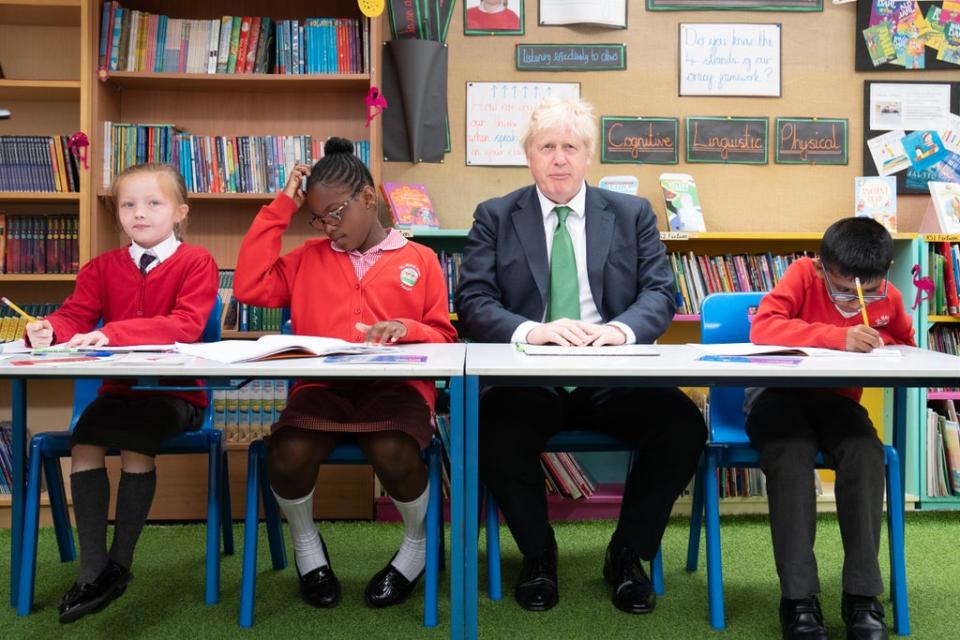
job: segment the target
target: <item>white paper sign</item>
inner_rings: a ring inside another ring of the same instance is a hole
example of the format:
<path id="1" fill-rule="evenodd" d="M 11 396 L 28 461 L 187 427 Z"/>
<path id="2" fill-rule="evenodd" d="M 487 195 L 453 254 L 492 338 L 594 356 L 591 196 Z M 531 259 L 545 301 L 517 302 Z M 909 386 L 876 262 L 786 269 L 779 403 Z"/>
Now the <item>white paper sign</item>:
<path id="1" fill-rule="evenodd" d="M 580 83 L 476 82 L 466 82 L 466 165 L 471 166 L 527 166 L 526 156 L 519 142 L 521 131 L 529 119 L 530 114 L 543 98 L 551 96 L 580 99 Z"/>
<path id="2" fill-rule="evenodd" d="M 679 26 L 679 92 L 681 96 L 781 96 L 781 24 L 709 23 L 683 24 Z"/>
<path id="3" fill-rule="evenodd" d="M 950 109 L 950 85 L 945 83 L 937 84 L 885 84 L 875 83 L 870 86 L 870 129 L 875 131 L 886 130 L 932 130 L 939 129 L 949 121 Z"/>

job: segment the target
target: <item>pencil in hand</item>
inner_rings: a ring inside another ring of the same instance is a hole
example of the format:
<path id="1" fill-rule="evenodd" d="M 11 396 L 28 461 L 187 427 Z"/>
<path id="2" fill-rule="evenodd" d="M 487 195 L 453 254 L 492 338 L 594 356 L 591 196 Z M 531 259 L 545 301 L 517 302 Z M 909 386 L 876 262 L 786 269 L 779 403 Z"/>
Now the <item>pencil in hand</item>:
<path id="1" fill-rule="evenodd" d="M 866 305 L 864 300 L 861 283 L 859 277 L 855 277 L 855 283 L 858 297 L 860 305 L 860 309 L 864 325 L 870 326 L 869 320 L 866 309 Z"/>
<path id="2" fill-rule="evenodd" d="M 28 322 L 36 322 L 37 318 L 34 317 L 27 313 L 17 305 L 7 298 L 5 297 L 0 297 L 0 301 L 1 301 L 18 314 Z"/>

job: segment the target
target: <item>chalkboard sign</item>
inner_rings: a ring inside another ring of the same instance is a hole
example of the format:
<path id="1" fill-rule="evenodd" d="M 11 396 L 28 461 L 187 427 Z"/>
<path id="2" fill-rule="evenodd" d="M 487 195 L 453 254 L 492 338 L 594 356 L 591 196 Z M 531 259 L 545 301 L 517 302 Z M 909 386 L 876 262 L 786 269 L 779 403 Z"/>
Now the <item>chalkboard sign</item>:
<path id="1" fill-rule="evenodd" d="M 626 70 L 626 56 L 625 45 L 619 44 L 570 45 L 566 44 L 516 44 L 516 67 L 518 71 L 589 71 Z"/>
<path id="2" fill-rule="evenodd" d="M 686 117 L 686 162 L 692 163 L 749 164 L 768 164 L 768 118 L 714 117 Z"/>
<path id="3" fill-rule="evenodd" d="M 466 166 L 526 166 L 526 156 L 519 142 L 520 131 L 526 124 L 532 111 L 544 97 L 551 96 L 580 99 L 580 83 L 466 82 Z"/>
<path id="4" fill-rule="evenodd" d="M 601 129 L 603 136 L 601 147 L 601 162 L 613 164 L 678 164 L 679 122 L 677 118 L 631 117 L 621 117 L 603 116 L 601 120 Z"/>
<path id="5" fill-rule="evenodd" d="M 848 121 L 844 119 L 822 118 L 776 118 L 777 137 L 775 147 L 775 162 L 783 164 L 819 164 L 848 165 Z"/>
<path id="6" fill-rule="evenodd" d="M 781 24 L 713 23 L 681 24 L 679 28 L 679 96 L 756 96 L 779 97 L 781 93 Z"/>

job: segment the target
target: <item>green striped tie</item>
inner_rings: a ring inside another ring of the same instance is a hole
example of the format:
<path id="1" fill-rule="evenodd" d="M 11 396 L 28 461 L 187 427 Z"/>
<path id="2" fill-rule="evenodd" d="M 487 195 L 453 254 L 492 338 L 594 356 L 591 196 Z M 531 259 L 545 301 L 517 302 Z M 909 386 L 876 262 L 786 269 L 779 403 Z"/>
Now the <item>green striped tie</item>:
<path id="1" fill-rule="evenodd" d="M 558 223 L 553 236 L 550 267 L 550 293 L 547 322 L 562 318 L 580 319 L 580 309 L 577 267 L 572 240 L 565 224 L 571 208 L 566 206 L 558 206 L 553 209 L 558 214 Z"/>

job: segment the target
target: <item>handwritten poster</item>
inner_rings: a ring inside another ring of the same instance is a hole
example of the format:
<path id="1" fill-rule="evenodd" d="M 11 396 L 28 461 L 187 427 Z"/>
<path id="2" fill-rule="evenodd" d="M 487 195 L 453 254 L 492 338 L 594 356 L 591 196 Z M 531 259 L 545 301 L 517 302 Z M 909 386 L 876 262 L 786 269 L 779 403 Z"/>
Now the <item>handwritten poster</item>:
<path id="1" fill-rule="evenodd" d="M 580 99 L 580 83 L 473 82 L 466 82 L 466 165 L 471 166 L 526 166 L 526 158 L 519 142 L 521 131 L 529 119 L 529 115 L 544 97 L 553 96 Z"/>
<path id="2" fill-rule="evenodd" d="M 675 118 L 629 117 L 617 117 L 605 116 L 600 119 L 603 138 L 601 146 L 601 163 L 666 164 L 678 164 L 678 138 L 679 120 Z"/>
<path id="3" fill-rule="evenodd" d="M 775 162 L 783 164 L 821 164 L 844 165 L 848 164 L 848 123 L 847 119 L 822 118 L 776 118 L 777 139 L 775 149 Z"/>
<path id="4" fill-rule="evenodd" d="M 691 163 L 751 164 L 768 164 L 768 118 L 713 117 L 700 116 L 686 118 L 686 162 Z"/>
<path id="5" fill-rule="evenodd" d="M 679 95 L 684 96 L 768 96 L 777 97 L 781 95 L 781 24 L 713 23 L 680 23 L 679 28 Z"/>
<path id="6" fill-rule="evenodd" d="M 626 47 L 622 44 L 571 45 L 567 44 L 516 44 L 516 67 L 518 71 L 589 71 L 622 70 L 626 69 Z"/>

